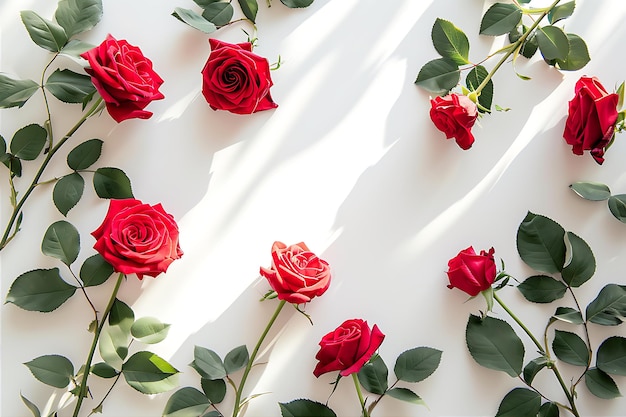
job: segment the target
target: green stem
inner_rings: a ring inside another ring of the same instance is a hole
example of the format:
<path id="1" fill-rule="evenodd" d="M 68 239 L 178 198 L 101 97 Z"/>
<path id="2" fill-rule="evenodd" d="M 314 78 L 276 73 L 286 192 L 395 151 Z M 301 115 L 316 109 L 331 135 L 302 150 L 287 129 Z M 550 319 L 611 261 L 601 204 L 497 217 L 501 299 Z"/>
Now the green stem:
<path id="1" fill-rule="evenodd" d="M 46 168 L 55 154 L 63 145 L 84 123 L 92 115 L 97 112 L 103 100 L 100 97 L 93 105 L 81 118 L 66 134 L 57 144 L 53 146 L 47 154 L 33 179 L 21 198 L 14 207 L 1 240 L 0 241 L 0 252 L 8 243 L 12 237 L 11 232 L 15 226 L 15 222 L 23 206 L 32 192 L 37 187 L 38 182 Z M 15 230 L 13 235 L 19 231 Z"/>
<path id="2" fill-rule="evenodd" d="M 482 90 L 492 78 L 497 70 L 504 64 L 511 54 L 519 48 L 527 38 L 536 28 L 543 19 L 561 0 L 555 0 L 551 5 L 543 10 L 541 14 L 538 18 L 533 24 L 517 41 L 513 43 L 514 47 L 510 49 L 504 54 L 500 60 L 489 73 L 485 79 L 480 84 L 475 91 L 478 96 Z"/>
<path id="3" fill-rule="evenodd" d="M 259 350 L 264 340 L 285 304 L 286 304 L 286 300 L 281 300 L 260 337 L 249 359 L 243 374 L 239 387 L 236 391 L 236 396 L 232 416 L 235 417 L 239 416 L 239 411 L 240 411 L 242 395 L 245 383 L 253 365 Z"/>
<path id="4" fill-rule="evenodd" d="M 91 364 L 93 359 L 100 335 L 109 315 L 114 303 L 125 274 L 120 273 L 108 303 L 98 326 L 95 331 L 91 346 L 84 368 L 84 372 L 80 387 L 77 395 L 78 399 L 74 410 L 73 417 L 78 417 L 83 400 L 87 395 L 88 386 L 87 383 L 90 372 Z"/>
<path id="5" fill-rule="evenodd" d="M 523 322 L 517 317 L 499 297 L 495 291 L 494 293 L 494 298 L 498 303 L 509 315 L 523 330 L 537 347 L 540 353 L 546 357 L 550 361 L 550 353 L 544 349 L 542 345 Z M 552 363 L 549 367 L 553 372 L 566 396 L 571 407 L 570 411 L 577 417 L 580 417 L 576 407 L 574 398 L 573 396 L 567 387 L 555 363 Z"/>
<path id="6" fill-rule="evenodd" d="M 352 373 L 352 377 L 362 411 L 362 417 L 369 417 L 369 414 L 365 406 L 365 402 L 358 379 L 357 373 Z"/>

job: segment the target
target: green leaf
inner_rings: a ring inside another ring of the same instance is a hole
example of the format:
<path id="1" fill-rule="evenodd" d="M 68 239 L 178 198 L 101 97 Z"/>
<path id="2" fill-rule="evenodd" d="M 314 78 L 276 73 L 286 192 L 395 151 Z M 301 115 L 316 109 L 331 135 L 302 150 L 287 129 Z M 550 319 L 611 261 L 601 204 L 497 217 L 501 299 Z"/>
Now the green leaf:
<path id="1" fill-rule="evenodd" d="M 596 368 L 590 368 L 585 373 L 585 383 L 590 392 L 597 397 L 604 399 L 611 399 L 621 397 L 621 394 L 614 380 L 606 373 Z"/>
<path id="2" fill-rule="evenodd" d="M 2 155 L 6 154 L 7 148 L 6 142 L 3 136 L 1 134 L 0 136 L 0 155 Z"/>
<path id="3" fill-rule="evenodd" d="M 539 48 L 545 60 L 565 60 L 568 56 L 570 47 L 568 37 L 561 28 L 553 26 L 545 26 L 537 29 L 536 36 Z"/>
<path id="4" fill-rule="evenodd" d="M 41 414 L 37 406 L 32 402 L 25 397 L 20 393 L 20 396 L 22 400 L 28 409 L 30 410 L 34 417 L 41 417 Z"/>
<path id="5" fill-rule="evenodd" d="M 42 253 L 48 256 L 58 259 L 65 264 L 69 266 L 75 261 L 78 256 L 80 249 L 80 238 L 78 230 L 71 224 L 66 221 L 62 220 L 54 223 L 49 226 L 45 233 L 41 246 Z"/>
<path id="6" fill-rule="evenodd" d="M 560 4 L 553 8 L 548 14 L 548 21 L 552 24 L 569 17 L 573 14 L 575 7 L 575 1 L 571 1 L 566 3 Z"/>
<path id="7" fill-rule="evenodd" d="M 382 395 L 388 389 L 388 369 L 382 358 L 378 355 L 374 355 L 359 371 L 357 374 L 358 379 L 361 385 L 368 391 L 374 394 Z"/>
<path id="8" fill-rule="evenodd" d="M 281 0 L 282 3 L 286 6 L 290 8 L 303 8 L 307 7 L 313 3 L 313 0 Z"/>
<path id="9" fill-rule="evenodd" d="M 467 325 L 466 332 L 466 342 L 471 355 L 477 363 L 487 368 L 502 371 L 513 377 L 518 376 L 522 370 L 524 352 L 524 347 L 522 342 L 508 323 L 502 320 L 494 318 L 488 316 L 481 320 L 480 316 L 470 315 Z"/>
<path id="10" fill-rule="evenodd" d="M 12 175 L 20 177 L 22 172 L 22 165 L 20 159 L 10 154 L 4 154 L 2 160 L 3 164 L 8 168 Z"/>
<path id="11" fill-rule="evenodd" d="M 440 363 L 442 351 L 428 347 L 418 347 L 402 352 L 397 358 L 394 368 L 394 372 L 397 378 L 402 381 L 415 383 L 424 380 L 434 373 Z"/>
<path id="12" fill-rule="evenodd" d="M 39 86 L 37 83 L 29 79 L 25 80 L 19 80 L 11 78 L 3 74 L 0 74 L 0 108 L 22 107 L 29 98 L 38 90 Z"/>
<path id="13" fill-rule="evenodd" d="M 460 71 L 458 65 L 452 60 L 445 58 L 440 58 L 428 62 L 421 68 L 415 82 L 416 85 L 436 95 L 444 95 L 457 85 L 460 79 Z"/>
<path id="14" fill-rule="evenodd" d="M 103 167 L 105 168 L 98 168 L 94 174 L 93 181 L 94 187 L 97 194 L 100 198 L 111 199 L 118 199 L 133 198 L 133 195 L 130 180 L 123 171 L 117 168 Z"/>
<path id="15" fill-rule="evenodd" d="M 146 394 L 156 394 L 168 391 L 177 386 L 178 372 L 174 367 L 165 360 L 152 352 L 145 351 L 141 351 L 134 354 L 126 361 L 122 367 L 122 373 L 128 384 L 140 392 Z"/>
<path id="16" fill-rule="evenodd" d="M 194 11 L 192 10 L 179 7 L 176 7 L 172 15 L 173 16 L 184 23 L 204 33 L 209 34 L 213 33 L 217 30 L 216 26 Z"/>
<path id="17" fill-rule="evenodd" d="M 80 174 L 74 172 L 59 179 L 55 185 L 53 191 L 53 201 L 58 210 L 66 217 L 70 209 L 75 206 L 83 195 L 84 187 L 84 180 Z"/>
<path id="18" fill-rule="evenodd" d="M 562 321 L 573 324 L 582 324 L 584 321 L 582 317 L 581 312 L 575 309 L 567 307 L 558 307 L 553 315 L 553 319 Z"/>
<path id="19" fill-rule="evenodd" d="M 101 20 L 103 13 L 102 0 L 60 0 L 55 15 L 55 19 L 65 30 L 68 37 L 84 32 L 93 28 Z"/>
<path id="20" fill-rule="evenodd" d="M 541 272 L 552 273 L 561 272 L 565 260 L 566 248 L 564 240 L 565 231 L 558 223 L 544 216 L 528 212 L 518 229 L 517 236 L 517 249 L 520 256 L 525 263 L 531 267 Z"/>
<path id="21" fill-rule="evenodd" d="M 132 336 L 144 343 L 149 344 L 154 344 L 160 342 L 166 338 L 171 324 L 166 324 L 153 317 L 144 317 L 135 321 L 132 325 L 130 331 Z"/>
<path id="22" fill-rule="evenodd" d="M 178 390 L 168 399 L 163 412 L 163 417 L 195 417 L 202 416 L 209 408 L 210 402 L 202 392 L 192 387 L 185 387 Z"/>
<path id="23" fill-rule="evenodd" d="M 524 388 L 515 388 L 506 394 L 499 406 L 496 417 L 535 417 L 539 411 L 541 404 L 541 397 L 537 392 Z"/>
<path id="24" fill-rule="evenodd" d="M 74 367 L 70 360 L 63 356 L 59 355 L 43 355 L 28 362 L 24 363 L 29 369 L 35 378 L 44 384 L 59 388 L 64 388 L 68 386 L 74 373 Z"/>
<path id="25" fill-rule="evenodd" d="M 597 297 L 586 307 L 586 317 L 587 321 L 597 324 L 604 325 L 618 325 L 622 323 L 621 317 L 626 317 L 626 286 L 614 284 L 607 284 L 599 293 Z"/>
<path id="26" fill-rule="evenodd" d="M 11 286 L 6 299 L 6 303 L 12 303 L 25 310 L 32 311 L 49 312 L 54 310 L 60 306 L 75 293 L 76 287 L 69 285 L 61 278 L 58 267 L 50 269 L 38 269 L 27 272 L 17 277 Z"/>
<path id="27" fill-rule="evenodd" d="M 528 59 L 532 58 L 536 52 L 538 48 L 538 44 L 535 35 L 535 31 L 527 36 L 522 45 L 519 51 L 522 56 Z M 510 32 L 508 36 L 510 43 L 514 43 L 518 41 L 521 37 L 521 36 L 527 32 L 529 28 L 523 24 L 518 26 Z"/>
<path id="28" fill-rule="evenodd" d="M 469 72 L 466 77 L 466 86 L 471 91 L 475 91 L 483 81 L 487 78 L 488 74 L 487 70 L 482 65 L 478 65 Z M 490 112 L 493 96 L 493 83 L 490 79 L 481 91 L 479 96 L 478 101 L 481 106 L 478 107 L 478 111 L 482 113 L 486 112 Z"/>
<path id="29" fill-rule="evenodd" d="M 614 217 L 623 223 L 626 223 L 626 194 L 620 194 L 618 195 L 614 195 L 609 198 L 608 202 L 608 206 L 610 211 Z"/>
<path id="30" fill-rule="evenodd" d="M 554 301 L 563 297 L 567 289 L 567 287 L 561 282 L 549 276 L 543 275 L 538 275 L 529 277 L 517 286 L 518 289 L 527 300 L 536 303 L 549 303 Z"/>
<path id="31" fill-rule="evenodd" d="M 406 388 L 393 388 L 386 392 L 389 396 L 403 401 L 408 402 L 413 404 L 426 406 L 426 404 L 421 397 L 411 390 Z"/>
<path id="32" fill-rule="evenodd" d="M 84 261 L 79 274 L 84 286 L 88 287 L 100 285 L 107 281 L 109 277 L 113 274 L 114 270 L 112 266 L 98 253 L 96 253 Z"/>
<path id="33" fill-rule="evenodd" d="M 115 299 L 108 318 L 108 325 L 103 328 L 98 345 L 100 355 L 105 362 L 116 369 L 121 369 L 123 361 L 127 357 L 130 338 L 130 330 L 134 321 L 134 312 L 128 305 L 118 299 Z"/>
<path id="34" fill-rule="evenodd" d="M 202 389 L 206 396 L 211 402 L 216 404 L 222 402 L 225 397 L 227 389 L 225 380 L 223 379 L 210 380 L 210 379 L 201 378 L 201 385 Z"/>
<path id="35" fill-rule="evenodd" d="M 507 34 L 517 27 L 521 20 L 522 14 L 521 10 L 513 4 L 495 3 L 487 10 L 481 21 L 479 33 L 483 35 L 496 36 Z"/>
<path id="36" fill-rule="evenodd" d="M 10 148 L 11 153 L 16 157 L 23 160 L 33 160 L 37 158 L 43 149 L 45 145 L 47 137 L 47 131 L 41 126 L 37 124 L 30 124 L 16 131 L 11 141 Z"/>
<path id="37" fill-rule="evenodd" d="M 80 60 L 82 61 L 83 59 L 80 55 L 85 52 L 94 48 L 95 45 L 76 39 L 72 39 L 64 46 L 60 52 L 60 54 L 68 57 L 73 59 L 77 61 Z"/>
<path id="38" fill-rule="evenodd" d="M 101 155 L 103 141 L 99 139 L 90 139 L 80 144 L 70 151 L 67 157 L 67 163 L 70 168 L 77 171 L 87 169 L 97 161 Z"/>
<path id="39" fill-rule="evenodd" d="M 96 90 L 89 76 L 76 73 L 67 69 L 62 70 L 56 69 L 48 78 L 45 84 L 45 88 L 53 94 L 58 99 L 67 103 L 83 103 L 87 97 L 92 96 Z"/>
<path id="40" fill-rule="evenodd" d="M 570 185 L 571 189 L 582 198 L 593 201 L 600 201 L 608 199 L 611 195 L 610 188 L 606 185 L 601 183 L 595 182 L 586 182 L 582 181 L 580 182 L 576 182 Z"/>
<path id="41" fill-rule="evenodd" d="M 105 379 L 113 378 L 119 374 L 117 370 L 104 362 L 100 362 L 95 364 L 91 366 L 91 373 Z"/>
<path id="42" fill-rule="evenodd" d="M 538 373 L 543 369 L 547 367 L 548 361 L 546 357 L 542 356 L 534 359 L 525 366 L 523 370 L 523 378 L 526 383 L 531 384 Z"/>
<path id="43" fill-rule="evenodd" d="M 590 279 L 595 272 L 596 264 L 595 258 L 591 249 L 587 243 L 583 239 L 571 232 L 566 232 L 565 236 L 566 250 L 566 260 L 565 265 L 561 273 L 564 281 L 571 287 L 579 287 Z"/>
<path id="44" fill-rule="evenodd" d="M 434 47 L 439 54 L 444 58 L 448 58 L 460 65 L 468 64 L 469 50 L 470 45 L 467 36 L 462 31 L 449 21 L 437 18 L 432 28 L 431 35 Z"/>
<path id="45" fill-rule="evenodd" d="M 216 26 L 219 27 L 227 25 L 231 20 L 235 11 L 230 2 L 213 2 L 205 7 L 202 15 L 205 19 L 211 22 Z"/>
<path id="46" fill-rule="evenodd" d="M 336 417 L 336 415 L 332 409 L 321 403 L 312 401 L 307 399 L 299 399 L 286 403 L 279 403 L 282 417 L 308 417 L 312 416 L 319 417 Z"/>
<path id="47" fill-rule="evenodd" d="M 626 338 L 618 336 L 613 336 L 608 338 L 602 343 L 598 349 L 596 362 L 597 368 L 608 374 L 626 376 Z"/>
<path id="48" fill-rule="evenodd" d="M 59 52 L 68 41 L 68 37 L 62 26 L 49 20 L 43 18 L 33 11 L 25 10 L 20 12 L 21 18 L 32 40 L 39 46 L 51 52 Z"/>
<path id="49" fill-rule="evenodd" d="M 194 359 L 191 363 L 190 366 L 198 372 L 202 378 L 213 380 L 225 378 L 227 374 L 226 370 L 222 361 L 218 354 L 211 350 L 200 346 L 194 346 Z"/>
<path id="50" fill-rule="evenodd" d="M 247 365 L 249 358 L 249 354 L 246 345 L 242 345 L 235 348 L 228 353 L 227 354 L 224 359 L 224 366 L 227 374 L 232 374 L 238 370 L 243 368 Z"/>
<path id="51" fill-rule="evenodd" d="M 197 5 L 204 9 L 210 5 L 217 2 L 224 2 L 224 0 L 193 0 Z"/>
<path id="52" fill-rule="evenodd" d="M 559 417 L 559 408 L 557 404 L 553 402 L 546 402 L 541 405 L 539 412 L 538 411 L 537 417 Z"/>
<path id="53" fill-rule="evenodd" d="M 552 348 L 557 357 L 564 362 L 574 365 L 583 366 L 587 366 L 589 359 L 589 353 L 587 345 L 585 343 L 577 334 L 565 331 L 555 330 L 555 336 L 552 344 Z"/>
<path id="54" fill-rule="evenodd" d="M 257 0 L 237 0 L 246 18 L 250 19 L 254 24 L 258 10 L 258 5 Z"/>
<path id="55" fill-rule="evenodd" d="M 131 307 L 125 303 L 116 298 L 112 307 L 109 315 L 108 322 L 110 326 L 117 326 L 130 334 L 131 327 L 134 322 L 134 313 Z"/>
<path id="56" fill-rule="evenodd" d="M 587 46 L 584 40 L 577 35 L 568 33 L 567 38 L 569 42 L 569 52 L 565 60 L 555 60 L 554 65 L 561 70 L 574 71 L 581 69 L 590 61 L 590 58 Z"/>

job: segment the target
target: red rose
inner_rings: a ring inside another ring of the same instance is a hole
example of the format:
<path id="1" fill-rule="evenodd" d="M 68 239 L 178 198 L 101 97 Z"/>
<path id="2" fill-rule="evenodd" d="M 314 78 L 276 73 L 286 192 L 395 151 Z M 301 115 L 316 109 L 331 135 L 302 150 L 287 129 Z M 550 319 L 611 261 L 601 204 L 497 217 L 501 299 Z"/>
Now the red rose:
<path id="1" fill-rule="evenodd" d="M 319 258 L 303 243 L 294 244 L 288 247 L 283 242 L 274 242 L 272 249 L 272 263 L 271 268 L 260 267 L 260 274 L 266 278 L 279 299 L 295 304 L 308 303 L 313 298 L 321 295 L 329 288 L 331 277 L 330 269 L 327 262 Z"/>
<path id="2" fill-rule="evenodd" d="M 569 109 L 563 136 L 567 143 L 572 146 L 573 154 L 582 155 L 584 150 L 589 150 L 595 161 L 601 165 L 604 161 L 603 157 L 606 147 L 614 136 L 615 126 L 618 116 L 617 108 L 619 97 L 616 93 L 609 94 L 596 77 L 580 77 L 575 86 L 575 96 L 569 103 Z"/>
<path id="3" fill-rule="evenodd" d="M 360 319 L 347 320 L 333 331 L 325 335 L 319 343 L 320 349 L 316 355 L 316 359 L 319 361 L 313 372 L 316 377 L 328 372 L 339 371 L 341 376 L 347 376 L 360 370 L 363 366 L 372 356 L 382 343 L 385 336 L 375 324 L 371 330 L 366 322 Z"/>
<path id="4" fill-rule="evenodd" d="M 461 251 L 457 256 L 449 260 L 448 265 L 449 269 L 447 273 L 450 283 L 447 288 L 457 288 L 465 292 L 471 296 L 475 296 L 481 292 L 491 287 L 496 275 L 496 267 L 493 255 L 495 251 L 492 247 L 489 252 L 481 251 L 479 256 L 475 253 L 474 248 L 470 246 L 466 249 Z"/>
<path id="5" fill-rule="evenodd" d="M 477 105 L 466 96 L 452 93 L 442 97 L 436 97 L 431 100 L 431 104 L 430 117 L 436 127 L 445 134 L 447 139 L 455 138 L 457 143 L 462 149 L 467 150 L 472 146 L 474 139 L 471 130 L 478 116 Z"/>
<path id="6" fill-rule="evenodd" d="M 127 274 L 135 273 L 140 280 L 145 275 L 155 277 L 162 272 L 165 272 L 173 261 L 180 258 L 183 254 L 179 246 L 179 232 L 178 227 L 172 216 L 164 211 L 161 204 L 151 206 L 135 199 L 126 199 L 122 200 L 111 200 L 108 211 L 103 222 L 92 234 L 96 240 L 94 247 L 108 263 L 112 265 L 115 271 Z"/>
<path id="7" fill-rule="evenodd" d="M 210 107 L 215 110 L 225 110 L 238 114 L 249 114 L 278 107 L 271 98 L 270 88 L 273 84 L 270 74 L 270 68 L 267 59 L 252 53 L 252 43 L 231 44 L 212 38 L 208 40 L 211 47 L 211 53 L 202 71 L 203 81 L 202 92 Z"/>
<path id="8" fill-rule="evenodd" d="M 158 90 L 163 81 L 153 69 L 151 61 L 144 56 L 139 48 L 130 44 L 125 40 L 117 40 L 109 34 L 100 45 L 80 55 L 89 62 L 90 68 L 85 69 L 91 77 L 92 82 L 105 102 L 108 111 L 112 118 L 119 123 L 124 120 L 132 118 L 148 119 L 152 116 L 151 112 L 143 110 L 151 101 L 165 98 Z"/>

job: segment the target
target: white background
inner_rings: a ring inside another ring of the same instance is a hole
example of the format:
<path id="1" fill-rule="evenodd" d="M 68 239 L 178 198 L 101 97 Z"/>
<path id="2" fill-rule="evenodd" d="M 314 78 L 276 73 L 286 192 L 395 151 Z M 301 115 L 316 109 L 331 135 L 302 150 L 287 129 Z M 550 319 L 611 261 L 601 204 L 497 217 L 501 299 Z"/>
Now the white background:
<path id="1" fill-rule="evenodd" d="M 206 36 L 171 17 L 174 7 L 196 8 L 192 0 L 105 0 L 103 21 L 80 38 L 98 45 L 108 33 L 139 46 L 165 81 L 161 89 L 166 98 L 149 105 L 153 118 L 116 123 L 105 113 L 88 121 L 66 148 L 96 136 L 105 142 L 99 166 L 119 166 L 131 179 L 135 197 L 149 204 L 161 203 L 179 222 L 184 257 L 157 279 L 128 277 L 118 297 L 133 307 L 137 317 L 153 316 L 173 325 L 166 341 L 148 348 L 167 359 L 181 372 L 181 386 L 199 386 L 199 376 L 189 367 L 196 344 L 223 354 L 244 343 L 251 350 L 277 303 L 257 301 L 269 287 L 258 275 L 259 266 L 269 266 L 272 241 L 303 242 L 332 266 L 333 280 L 328 292 L 305 307 L 315 325 L 290 308 L 284 310 L 269 337 L 275 342 L 262 358 L 268 364 L 254 368 L 246 393 L 269 393 L 253 400 L 246 416 L 279 416 L 278 403 L 304 397 L 325 403 L 336 375 L 312 376 L 319 339 L 347 318 L 361 318 L 378 325 L 387 337 L 378 351 L 391 369 L 398 354 L 415 346 L 430 346 L 444 351 L 438 372 L 419 384 L 409 385 L 427 402 L 429 409 L 385 398 L 374 412 L 374 416 L 494 416 L 501 398 L 521 382 L 475 364 L 465 346 L 464 331 L 468 315 L 485 308 L 483 301 L 446 288 L 447 261 L 470 244 L 478 250 L 493 246 L 511 274 L 522 279 L 534 273 L 520 262 L 515 245 L 516 229 L 528 211 L 548 216 L 588 241 L 597 259 L 597 275 L 577 293 L 586 305 L 607 282 L 625 283 L 626 226 L 613 218 L 604 202 L 583 201 L 567 187 L 574 181 L 598 181 L 609 185 L 614 194 L 626 193 L 624 136 L 619 136 L 600 167 L 588 154 L 576 157 L 561 136 L 575 81 L 582 75 L 596 75 L 610 91 L 626 78 L 622 47 L 626 41 L 626 4 L 621 0 L 578 0 L 576 13 L 566 21 L 566 30 L 581 35 L 587 42 L 593 60 L 581 71 L 561 74 L 538 59 L 518 64 L 518 71 L 534 78 L 523 82 L 507 62 L 495 75 L 495 103 L 513 110 L 483 117 L 473 129 L 477 142 L 466 152 L 434 128 L 428 116 L 429 95 L 412 84 L 421 66 L 437 56 L 429 36 L 437 16 L 451 21 L 470 37 L 470 59 L 478 61 L 501 45 L 501 39 L 478 36 L 479 20 L 490 3 L 480 0 L 317 0 L 307 9 L 289 10 L 276 0 L 269 9 L 259 0 L 257 53 L 275 63 L 280 54 L 283 66 L 272 73 L 277 109 L 244 117 L 211 110 L 202 97 L 200 72 L 210 51 Z M 46 353 L 67 355 L 77 366 L 84 361 L 92 337 L 86 330 L 93 314 L 79 294 L 48 315 L 24 311 L 11 304 L 1 306 L 1 416 L 16 417 L 29 415 L 19 396 L 20 392 L 42 408 L 54 390 L 35 380 L 23 363 Z M 28 270 L 58 265 L 40 253 L 40 241 L 48 225 L 62 217 L 51 204 L 51 187 L 40 187 L 26 205 L 22 230 L 1 256 L 1 291 L 3 299 L 15 277 Z M 50 56 L 31 42 L 19 18 L 19 10 L 31 9 L 51 19 L 56 1 L 4 0 L 0 1 L 0 71 L 16 77 L 37 79 Z M 159 416 L 171 393 L 146 397 L 120 382 L 104 405 L 104 416 Z M 67 217 L 81 232 L 82 250 L 77 265 L 94 253 L 90 234 L 101 222 L 108 206 L 87 187 L 85 196 Z M 0 133 L 7 139 L 21 126 L 45 121 L 40 92 L 21 109 L 0 110 Z M 557 305 L 569 305 L 569 298 L 548 307 L 529 304 L 511 287 L 500 294 L 538 335 Z M 597 400 L 580 385 L 578 403 L 582 416 L 626 416 L 626 400 Z M 328 405 L 340 416 L 358 416 L 359 408 L 353 384 L 343 379 Z M 79 117 L 80 106 L 52 103 L 56 137 L 60 137 Z M 213 35 L 228 42 L 245 42 L 250 26 L 236 25 Z M 3 227 L 10 213 L 6 172 L 1 171 L 1 216 Z M 591 328 L 595 345 L 611 334 L 626 336 L 624 328 Z M 113 282 L 88 290 L 103 309 Z M 57 155 L 45 178 L 67 173 L 63 155 Z M 89 383 L 97 401 L 109 386 L 94 376 Z M 38 161 L 25 164 L 23 185 L 38 166 Z M 566 380 L 578 376 L 576 368 L 563 365 Z M 77 63 L 59 58 L 59 65 L 78 70 Z M 626 391 L 626 377 L 614 377 L 622 391 Z M 83 416 L 98 402 L 86 400 Z M 230 395 L 220 409 L 229 415 Z M 535 351 L 527 343 L 527 360 Z M 556 387 L 546 372 L 547 386 Z"/>

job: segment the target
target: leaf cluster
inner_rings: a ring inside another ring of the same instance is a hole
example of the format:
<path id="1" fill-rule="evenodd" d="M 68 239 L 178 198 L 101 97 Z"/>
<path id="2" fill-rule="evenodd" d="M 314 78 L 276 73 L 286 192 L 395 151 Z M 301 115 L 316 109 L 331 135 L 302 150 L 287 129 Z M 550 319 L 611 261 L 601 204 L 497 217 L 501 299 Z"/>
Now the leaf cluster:
<path id="1" fill-rule="evenodd" d="M 592 201 L 601 201 L 606 200 L 609 210 L 614 217 L 622 223 L 626 223 L 626 194 L 620 194 L 612 195 L 609 187 L 605 184 L 597 182 L 581 181 L 570 184 L 570 188 L 579 196 L 584 199 Z"/>

